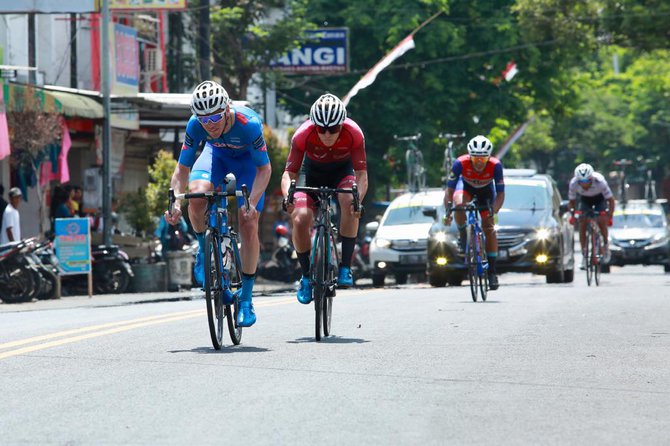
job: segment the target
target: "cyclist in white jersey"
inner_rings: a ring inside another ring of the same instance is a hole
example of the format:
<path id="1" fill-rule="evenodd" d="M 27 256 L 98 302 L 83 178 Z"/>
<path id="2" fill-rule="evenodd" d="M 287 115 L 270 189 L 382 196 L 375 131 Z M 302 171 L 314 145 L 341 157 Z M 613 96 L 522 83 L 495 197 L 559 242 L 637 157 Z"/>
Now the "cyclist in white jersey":
<path id="1" fill-rule="evenodd" d="M 609 262 L 610 255 L 608 243 L 608 226 L 611 226 L 615 205 L 615 201 L 609 185 L 603 175 L 595 171 L 591 165 L 583 163 L 576 167 L 574 175 L 569 184 L 569 208 L 572 214 L 570 222 L 574 224 L 575 220 L 575 211 L 583 213 L 594 207 L 596 211 L 603 213 L 596 218 L 604 241 L 604 263 Z M 579 219 L 579 237 L 583 256 L 582 261 L 582 269 L 585 269 L 586 229 L 586 219 Z M 579 195 L 579 203 L 576 202 Z"/>

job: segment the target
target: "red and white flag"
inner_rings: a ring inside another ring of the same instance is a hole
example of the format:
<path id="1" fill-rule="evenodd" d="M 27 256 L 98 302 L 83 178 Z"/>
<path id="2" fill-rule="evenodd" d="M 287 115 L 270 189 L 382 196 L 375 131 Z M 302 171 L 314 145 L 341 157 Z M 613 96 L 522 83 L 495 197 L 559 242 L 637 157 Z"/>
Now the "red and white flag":
<path id="1" fill-rule="evenodd" d="M 371 69 L 359 80 L 343 99 L 345 106 L 349 103 L 350 99 L 357 94 L 359 90 L 366 88 L 374 82 L 378 74 L 387 67 L 395 60 L 400 57 L 408 51 L 416 47 L 413 38 L 413 34 L 410 34 L 388 53 Z"/>
<path id="2" fill-rule="evenodd" d="M 515 62 L 514 61 L 510 61 L 502 72 L 502 75 L 506 81 L 510 81 L 518 72 L 517 66 Z"/>
<path id="3" fill-rule="evenodd" d="M 0 161 L 10 155 L 10 142 L 8 126 L 5 103 L 3 96 L 3 89 L 4 91 L 3 83 L 0 83 Z"/>

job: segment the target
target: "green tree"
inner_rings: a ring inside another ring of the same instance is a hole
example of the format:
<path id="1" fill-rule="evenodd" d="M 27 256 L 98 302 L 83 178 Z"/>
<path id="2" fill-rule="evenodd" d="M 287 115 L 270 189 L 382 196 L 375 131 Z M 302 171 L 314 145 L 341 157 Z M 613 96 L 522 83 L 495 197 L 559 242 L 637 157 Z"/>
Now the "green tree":
<path id="1" fill-rule="evenodd" d="M 211 20 L 211 44 L 214 62 L 213 73 L 222 79 L 222 84 L 232 97 L 243 99 L 247 97 L 247 89 L 252 76 L 266 68 L 270 62 L 299 43 L 303 30 L 310 28 L 311 24 L 305 18 L 305 10 L 308 0 L 220 0 L 217 6 L 212 9 Z"/>

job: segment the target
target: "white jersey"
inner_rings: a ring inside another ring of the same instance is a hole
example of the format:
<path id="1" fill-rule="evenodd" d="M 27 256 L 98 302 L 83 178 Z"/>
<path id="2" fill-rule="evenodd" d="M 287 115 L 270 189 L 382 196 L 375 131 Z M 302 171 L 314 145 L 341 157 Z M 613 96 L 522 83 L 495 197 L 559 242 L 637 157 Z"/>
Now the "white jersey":
<path id="1" fill-rule="evenodd" d="M 572 178 L 569 184 L 568 199 L 571 200 L 575 200 L 578 195 L 585 197 L 593 197 L 602 194 L 606 200 L 613 197 L 611 190 L 606 180 L 603 175 L 597 172 L 594 172 L 592 178 L 592 185 L 587 189 L 585 189 L 580 186 L 576 177 Z"/>
<path id="2" fill-rule="evenodd" d="M 0 227 L 0 244 L 6 244 L 10 242 L 10 241 L 7 235 L 7 229 L 11 228 L 14 240 L 12 241 L 17 241 L 21 240 L 20 222 L 20 218 L 18 210 L 14 208 L 11 204 L 8 204 L 2 217 L 2 221 Z"/>

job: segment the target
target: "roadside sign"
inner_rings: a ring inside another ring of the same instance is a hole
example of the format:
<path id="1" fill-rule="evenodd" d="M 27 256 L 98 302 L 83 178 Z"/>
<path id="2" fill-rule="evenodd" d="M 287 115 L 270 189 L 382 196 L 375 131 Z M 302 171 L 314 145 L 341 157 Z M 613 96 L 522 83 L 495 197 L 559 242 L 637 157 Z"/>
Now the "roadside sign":
<path id="1" fill-rule="evenodd" d="M 321 28 L 305 32 L 306 41 L 302 46 L 292 49 L 278 59 L 270 63 L 271 69 L 285 73 L 308 74 L 317 74 L 340 73 L 349 71 L 348 43 L 348 28 Z"/>
<path id="2" fill-rule="evenodd" d="M 63 275 L 78 274 L 87 274 L 91 272 L 90 233 L 90 225 L 88 218 L 59 218 L 55 220 L 55 252 Z"/>

